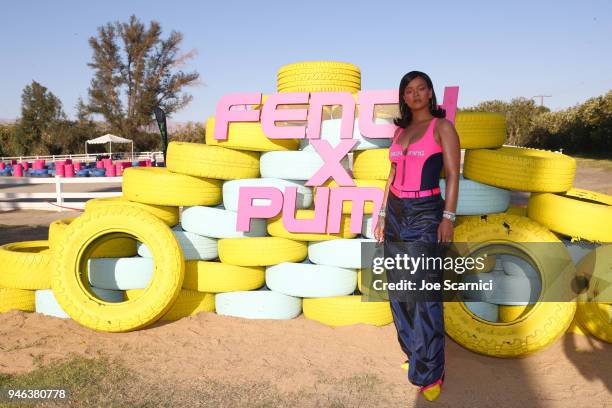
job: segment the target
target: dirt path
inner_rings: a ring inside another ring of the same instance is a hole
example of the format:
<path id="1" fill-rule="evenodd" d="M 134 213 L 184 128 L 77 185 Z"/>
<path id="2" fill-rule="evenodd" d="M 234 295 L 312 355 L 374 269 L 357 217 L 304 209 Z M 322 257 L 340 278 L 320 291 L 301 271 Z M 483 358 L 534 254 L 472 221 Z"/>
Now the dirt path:
<path id="1" fill-rule="evenodd" d="M 332 395 L 344 401 L 346 406 L 399 406 L 417 406 L 421 404 L 415 387 L 411 386 L 399 366 L 403 359 L 392 324 L 381 328 L 362 325 L 340 328 L 331 328 L 302 317 L 288 321 L 257 321 L 219 316 L 213 313 L 203 313 L 178 321 L 130 333 L 118 334 L 98 333 L 84 328 L 72 321 L 21 312 L 10 312 L 0 315 L 0 372 L 26 372 L 33 369 L 38 359 L 45 363 L 75 353 L 91 357 L 101 354 L 119 358 L 131 369 L 152 381 L 189 389 L 204 386 L 209 378 L 232 387 L 254 387 L 258 384 L 268 384 L 279 394 L 298 393 L 306 397 L 304 407 Z M 550 348 L 525 359 L 505 360 L 477 355 L 462 348 L 447 338 L 447 378 L 444 392 L 436 406 L 449 407 L 499 406 L 508 407 L 605 407 L 612 390 L 612 346 L 575 334 L 569 334 Z M 342 390 L 352 392 L 345 395 Z"/>

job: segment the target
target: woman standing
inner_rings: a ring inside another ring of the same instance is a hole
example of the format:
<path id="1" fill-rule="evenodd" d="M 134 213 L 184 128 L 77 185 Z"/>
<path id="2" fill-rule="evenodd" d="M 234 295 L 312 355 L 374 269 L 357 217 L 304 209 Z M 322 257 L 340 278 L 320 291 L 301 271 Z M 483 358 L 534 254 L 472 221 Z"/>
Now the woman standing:
<path id="1" fill-rule="evenodd" d="M 389 158 L 392 163 L 383 199 L 383 207 L 387 210 L 381 210 L 375 232 L 376 240 L 385 242 L 385 256 L 390 256 L 398 246 L 411 257 L 440 257 L 440 248 L 452 241 L 457 201 L 460 157 L 459 139 L 453 124 L 445 118 L 445 110 L 438 108 L 432 81 L 426 73 L 412 70 L 401 79 L 399 87 L 400 117 L 394 121 L 398 127 L 389 150 Z M 403 366 L 408 369 L 408 380 L 418 386 L 426 399 L 432 401 L 440 395 L 444 374 L 444 325 L 442 299 L 440 294 L 434 298 L 404 300 L 390 294 L 390 302 L 400 345 L 409 359 Z M 442 269 L 426 269 L 421 267 L 411 273 L 411 277 L 417 281 L 442 282 Z M 440 173 L 443 167 L 446 175 L 445 200 L 441 195 L 439 185 Z M 389 282 L 401 280 L 396 271 L 386 271 Z"/>

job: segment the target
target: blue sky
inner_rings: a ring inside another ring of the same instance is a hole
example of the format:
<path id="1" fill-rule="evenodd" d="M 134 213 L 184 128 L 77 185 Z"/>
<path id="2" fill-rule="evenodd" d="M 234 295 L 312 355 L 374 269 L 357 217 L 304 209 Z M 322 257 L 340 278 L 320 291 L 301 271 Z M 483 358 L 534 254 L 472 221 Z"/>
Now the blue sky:
<path id="1" fill-rule="evenodd" d="M 174 116 L 175 121 L 203 121 L 214 112 L 217 100 L 226 93 L 245 91 L 275 92 L 276 70 L 285 63 L 307 60 L 339 60 L 357 64 L 362 70 L 362 89 L 395 89 L 403 74 L 414 69 L 425 71 L 432 77 L 437 92 L 441 96 L 444 86 L 460 85 L 459 106 L 464 107 L 489 99 L 509 100 L 515 97 L 549 94 L 544 104 L 555 110 L 571 106 L 612 89 L 612 4 L 609 0 L 593 1 L 427 1 L 305 1 L 218 1 L 41 1 L 3 1 L 0 29 L 0 118 L 14 118 L 20 115 L 21 90 L 34 79 L 47 87 L 60 98 L 67 114 L 73 116 L 77 97 L 86 97 L 93 71 L 86 65 L 92 57 L 87 38 L 96 34 L 96 28 L 110 21 L 126 21 L 132 13 L 143 21 L 158 20 L 166 33 L 173 29 L 184 33 L 183 51 L 197 49 L 197 56 L 184 68 L 200 72 L 202 84 L 189 89 L 194 102 Z"/>

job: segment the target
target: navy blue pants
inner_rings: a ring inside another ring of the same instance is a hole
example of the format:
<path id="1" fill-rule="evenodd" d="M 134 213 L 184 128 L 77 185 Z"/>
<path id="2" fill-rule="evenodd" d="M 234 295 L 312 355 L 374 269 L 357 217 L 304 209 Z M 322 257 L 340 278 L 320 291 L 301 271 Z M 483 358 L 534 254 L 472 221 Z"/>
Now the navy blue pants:
<path id="1" fill-rule="evenodd" d="M 433 383 L 442 377 L 444 366 L 444 344 L 445 338 L 442 296 L 424 300 L 412 298 L 404 291 L 404 296 L 400 297 L 389 294 L 392 312 L 401 348 L 406 353 L 409 363 L 408 379 L 414 385 L 425 386 Z M 386 211 L 385 226 L 384 230 L 385 256 L 395 256 L 399 248 L 413 257 L 433 257 L 440 256 L 440 246 L 437 242 L 437 230 L 441 220 L 445 203 L 440 194 L 418 198 L 399 198 L 389 191 Z M 414 271 L 411 278 L 417 285 L 421 285 L 420 281 L 425 280 L 429 282 L 442 282 L 442 271 L 422 268 Z M 406 276 L 404 272 L 400 273 L 394 270 L 387 270 L 387 281 L 395 282 Z"/>

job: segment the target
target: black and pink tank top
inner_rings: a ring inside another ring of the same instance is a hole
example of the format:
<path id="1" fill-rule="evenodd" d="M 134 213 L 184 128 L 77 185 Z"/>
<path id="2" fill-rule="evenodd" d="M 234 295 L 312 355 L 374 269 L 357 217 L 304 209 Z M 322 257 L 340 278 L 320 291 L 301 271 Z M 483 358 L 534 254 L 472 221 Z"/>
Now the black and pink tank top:
<path id="1" fill-rule="evenodd" d="M 391 145 L 389 149 L 389 158 L 392 163 L 396 163 L 396 167 L 395 176 L 390 187 L 391 191 L 398 196 L 404 191 L 417 191 L 433 189 L 439 187 L 440 174 L 443 164 L 442 150 L 441 146 L 436 143 L 434 136 L 434 131 L 437 118 L 433 118 L 430 123 L 424 135 L 415 143 L 409 145 L 404 152 L 402 146 L 397 142 L 402 128 L 397 129 Z"/>

